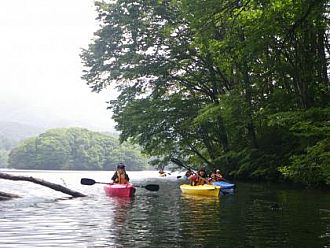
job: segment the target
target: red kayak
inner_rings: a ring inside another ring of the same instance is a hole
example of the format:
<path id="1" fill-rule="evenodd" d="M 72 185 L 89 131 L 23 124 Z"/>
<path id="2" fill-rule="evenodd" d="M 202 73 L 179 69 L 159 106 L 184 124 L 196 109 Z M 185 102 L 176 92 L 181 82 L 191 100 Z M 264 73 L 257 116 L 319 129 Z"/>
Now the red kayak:
<path id="1" fill-rule="evenodd" d="M 134 186 L 130 183 L 126 183 L 128 184 L 108 184 L 104 186 L 104 190 L 106 194 L 106 195 L 111 196 L 130 197 L 134 194 L 136 190 Z"/>

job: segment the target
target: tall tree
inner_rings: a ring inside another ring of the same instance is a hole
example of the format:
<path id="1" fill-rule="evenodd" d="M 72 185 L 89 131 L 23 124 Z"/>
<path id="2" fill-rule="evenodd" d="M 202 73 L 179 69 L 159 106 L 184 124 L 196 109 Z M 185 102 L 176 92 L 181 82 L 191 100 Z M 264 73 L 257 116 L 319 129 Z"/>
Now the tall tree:
<path id="1" fill-rule="evenodd" d="M 291 111 L 307 111 L 312 107 L 325 108 L 328 103 L 329 91 L 327 39 L 328 27 L 327 0 L 305 0 L 207 0 L 203 1 L 191 0 L 137 0 L 133 1 L 120 0 L 96 3 L 100 28 L 95 34 L 95 39 L 81 55 L 86 68 L 83 77 L 94 91 L 104 90 L 111 83 L 121 92 L 118 99 L 110 102 L 123 141 L 130 139 L 139 144 L 151 155 L 167 157 L 176 154 L 214 166 L 221 162 L 223 166 L 229 166 L 227 171 L 237 176 L 257 177 L 278 176 L 278 168 L 282 163 L 290 161 L 291 155 L 299 151 L 292 150 L 297 141 L 306 149 L 306 144 L 301 140 L 289 141 L 294 135 L 288 126 L 275 126 L 269 123 L 269 118 Z M 265 142 L 274 139 L 279 141 L 269 144 Z M 279 147 L 284 139 L 285 146 Z"/>

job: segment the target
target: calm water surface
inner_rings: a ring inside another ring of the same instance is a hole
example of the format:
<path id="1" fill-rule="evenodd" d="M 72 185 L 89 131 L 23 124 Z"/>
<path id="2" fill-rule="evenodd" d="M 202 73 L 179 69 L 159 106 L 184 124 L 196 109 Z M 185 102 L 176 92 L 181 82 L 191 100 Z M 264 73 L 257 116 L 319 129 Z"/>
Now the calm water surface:
<path id="1" fill-rule="evenodd" d="M 236 194 L 223 196 L 220 198 L 190 197 L 181 194 L 179 187 L 185 181 L 177 179 L 175 174 L 164 178 L 159 177 L 157 172 L 128 172 L 132 182 L 137 185 L 155 183 L 160 185 L 160 192 L 151 192 L 139 187 L 133 199 L 105 197 L 102 184 L 90 186 L 80 185 L 80 178 L 89 177 L 101 182 L 108 182 L 113 172 L 39 171 L 9 171 L 13 174 L 33 176 L 64 185 L 71 189 L 87 194 L 86 198 L 73 198 L 45 187 L 24 181 L 20 182 L 0 179 L 0 191 L 19 194 L 23 198 L 7 201 L 0 201 L 0 248 L 39 247 L 203 247 L 330 247 L 330 192 L 293 189 L 278 185 L 238 183 Z"/>

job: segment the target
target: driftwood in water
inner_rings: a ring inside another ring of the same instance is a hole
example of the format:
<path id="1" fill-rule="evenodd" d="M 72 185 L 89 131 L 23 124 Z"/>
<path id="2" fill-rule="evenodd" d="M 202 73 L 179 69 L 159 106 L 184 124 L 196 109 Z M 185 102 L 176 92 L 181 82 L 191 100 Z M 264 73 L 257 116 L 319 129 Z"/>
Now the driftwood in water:
<path id="1" fill-rule="evenodd" d="M 27 181 L 42 185 L 50 188 L 54 190 L 59 191 L 65 194 L 68 194 L 74 197 L 82 197 L 87 196 L 79 192 L 75 191 L 73 191 L 61 185 L 52 183 L 41 179 L 27 176 L 18 176 L 12 175 L 5 173 L 0 173 L 0 177 L 1 179 L 5 179 L 19 181 Z"/>
<path id="2" fill-rule="evenodd" d="M 8 193 L 2 192 L 0 190 L 0 200 L 8 200 L 14 198 L 18 198 L 21 197 L 15 194 Z"/>

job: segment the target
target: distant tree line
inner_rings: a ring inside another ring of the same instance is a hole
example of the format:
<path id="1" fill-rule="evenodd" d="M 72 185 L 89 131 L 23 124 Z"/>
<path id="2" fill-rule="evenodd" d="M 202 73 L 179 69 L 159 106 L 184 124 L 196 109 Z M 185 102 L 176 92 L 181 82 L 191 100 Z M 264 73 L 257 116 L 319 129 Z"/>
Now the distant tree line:
<path id="1" fill-rule="evenodd" d="M 79 128 L 61 128 L 57 129 L 51 129 L 43 133 L 36 137 L 26 139 L 14 147 L 9 154 L 8 167 L 18 169 L 62 170 L 115 170 L 117 162 L 124 162 L 127 166 L 127 170 L 142 170 L 148 168 L 148 161 L 146 157 L 141 154 L 139 148 L 126 142 L 121 145 L 117 137 L 112 136 Z"/>
<path id="2" fill-rule="evenodd" d="M 2 135 L 0 135 L 0 168 L 6 168 L 8 165 L 8 156 L 11 149 L 16 145 L 17 141 L 15 141 L 6 137 Z"/>
<path id="3" fill-rule="evenodd" d="M 325 0 L 205 0 L 164 0 L 158 1 L 136 0 L 120 0 L 116 1 L 95 1 L 100 27 L 90 45 L 82 52 L 81 57 L 86 69 L 82 76 L 95 93 L 104 90 L 110 83 L 121 93 L 116 100 L 110 102 L 122 141 L 131 140 L 142 147 L 148 154 L 162 159 L 160 163 L 176 156 L 192 164 L 205 165 L 211 168 L 218 167 L 228 176 L 258 180 L 278 180 L 284 178 L 310 186 L 330 184 L 330 135 L 329 120 L 330 114 L 329 53 L 329 2 Z"/>

